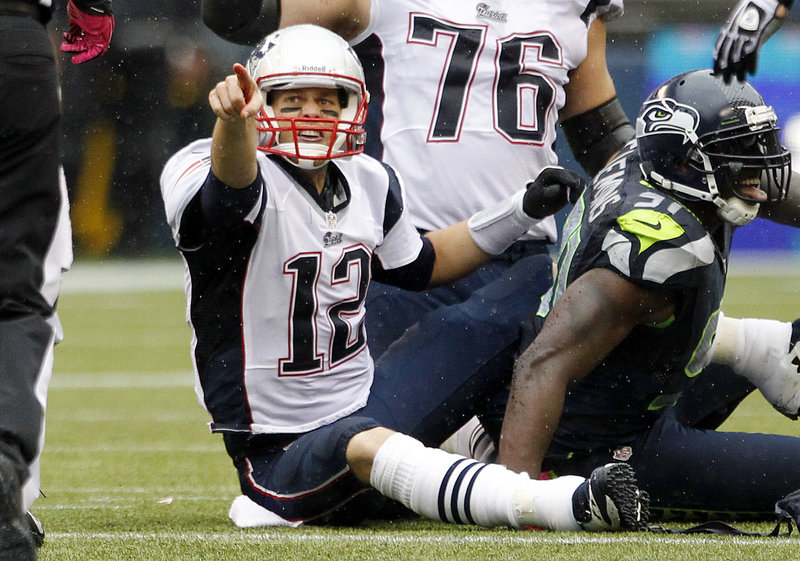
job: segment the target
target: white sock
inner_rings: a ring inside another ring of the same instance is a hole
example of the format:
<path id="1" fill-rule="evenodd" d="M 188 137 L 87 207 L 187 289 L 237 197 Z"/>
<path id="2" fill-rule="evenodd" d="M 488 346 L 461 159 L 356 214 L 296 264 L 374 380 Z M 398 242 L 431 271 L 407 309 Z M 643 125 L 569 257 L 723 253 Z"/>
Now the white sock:
<path id="1" fill-rule="evenodd" d="M 420 515 L 448 522 L 479 525 L 488 527 L 505 526 L 519 527 L 534 525 L 557 530 L 576 530 L 580 528 L 572 515 L 572 493 L 584 479 L 576 477 L 552 481 L 533 481 L 525 474 L 517 474 L 498 464 L 485 464 L 437 449 L 424 447 L 422 443 L 407 435 L 393 434 L 379 449 L 373 462 L 370 484 L 383 494 L 400 502 Z M 517 504 L 516 498 L 522 499 L 522 504 Z"/>
<path id="2" fill-rule="evenodd" d="M 562 531 L 575 531 L 582 530 L 573 513 L 572 502 L 572 497 L 577 488 L 586 480 L 582 477 L 574 476 L 563 476 L 550 480 L 533 480 L 529 479 L 520 486 L 514 496 L 514 502 L 517 520 L 515 527 L 525 527 L 530 526 Z"/>

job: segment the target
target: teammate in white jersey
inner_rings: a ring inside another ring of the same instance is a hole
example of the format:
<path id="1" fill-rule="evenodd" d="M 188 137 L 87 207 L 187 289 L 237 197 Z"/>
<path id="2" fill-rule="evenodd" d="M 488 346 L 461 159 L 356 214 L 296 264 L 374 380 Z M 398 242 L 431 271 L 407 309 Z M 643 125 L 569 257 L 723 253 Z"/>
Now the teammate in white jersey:
<path id="1" fill-rule="evenodd" d="M 396 285 L 418 290 L 463 275 L 501 251 L 541 219 L 575 198 L 583 186 L 578 175 L 560 168 L 547 168 L 523 190 L 462 222 L 422 237 L 411 225 L 404 203 L 401 180 L 390 167 L 361 153 L 367 97 L 361 65 L 344 40 L 321 27 L 302 24 L 271 34 L 255 49 L 245 69 L 241 64 L 209 94 L 210 105 L 218 118 L 212 138 L 190 144 L 167 162 L 161 182 L 168 220 L 186 263 L 186 288 L 199 395 L 238 470 L 244 499 L 235 503 L 230 516 L 239 524 L 294 525 L 335 521 L 336 507 L 373 488 L 422 515 L 450 522 L 521 528 L 530 525 L 561 530 L 642 529 L 647 519 L 646 498 L 638 492 L 631 469 L 617 463 L 598 468 L 589 479 L 570 477 L 541 482 L 497 465 L 486 465 L 424 445 L 408 427 L 442 427 L 473 414 L 475 396 L 492 394 L 498 381 L 454 369 L 441 373 L 432 367 L 409 376 L 401 369 L 376 377 L 364 330 L 364 302 L 372 274 Z M 425 397 L 410 405 L 385 397 L 387 391 L 408 386 Z M 455 403 L 459 387 L 464 387 L 463 405 Z M 444 434 L 426 436 L 440 441 Z"/>
<path id="2" fill-rule="evenodd" d="M 490 3 L 452 0 L 333 0 L 325 3 L 309 0 L 254 0 L 237 2 L 238 10 L 222 0 L 202 0 L 203 19 L 212 30 L 234 42 L 253 43 L 278 26 L 310 22 L 332 29 L 351 42 L 365 67 L 371 96 L 366 152 L 392 165 L 403 176 L 412 225 L 422 231 L 434 230 L 465 219 L 487 205 L 497 203 L 549 165 L 558 163 L 553 147 L 559 121 L 578 161 L 592 176 L 634 133 L 619 103 L 605 61 L 605 21 L 622 13 L 622 0 L 564 2 L 559 0 L 501 1 Z M 519 325 L 552 283 L 550 248 L 556 237 L 555 219 L 547 218 L 529 231 L 520 241 L 470 275 L 453 283 L 413 294 L 382 282 L 373 283 L 367 302 L 367 328 L 374 358 L 401 364 L 428 364 L 434 361 L 476 371 L 486 367 L 511 372 Z M 449 325 L 447 340 L 437 337 L 442 325 Z M 497 316 L 502 316 L 506 330 L 498 329 Z M 530 271 L 525 274 L 514 274 L 522 266 Z M 496 414 L 494 432 L 499 432 L 499 420 Z"/>

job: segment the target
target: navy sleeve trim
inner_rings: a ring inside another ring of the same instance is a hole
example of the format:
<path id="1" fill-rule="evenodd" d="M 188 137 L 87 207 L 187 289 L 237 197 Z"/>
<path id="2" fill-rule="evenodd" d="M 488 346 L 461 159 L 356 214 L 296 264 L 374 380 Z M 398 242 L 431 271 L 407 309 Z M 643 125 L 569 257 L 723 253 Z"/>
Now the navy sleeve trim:
<path id="1" fill-rule="evenodd" d="M 383 230 L 384 238 L 388 233 L 398 222 L 403 212 L 403 202 L 401 185 L 395 171 L 388 165 L 382 164 L 387 171 L 389 182 L 384 211 Z"/>
<path id="2" fill-rule="evenodd" d="M 241 223 L 257 203 L 263 190 L 263 180 L 260 173 L 250 185 L 242 189 L 233 189 L 216 177 L 214 173 L 210 172 L 200 191 L 201 197 L 200 206 L 206 223 L 212 234 L 214 230 L 221 229 L 226 230 Z"/>
<path id="3" fill-rule="evenodd" d="M 185 208 L 181 218 L 180 231 L 180 249 L 187 251 L 195 250 L 203 246 L 206 240 L 220 237 L 233 228 L 242 224 L 245 218 L 253 209 L 263 190 L 262 208 L 266 201 L 266 193 L 263 187 L 263 180 L 259 173 L 254 183 L 243 189 L 233 189 L 217 178 L 210 170 L 207 178 L 199 190 Z"/>
<path id="4" fill-rule="evenodd" d="M 429 286 L 435 262 L 435 251 L 432 244 L 428 238 L 422 236 L 423 246 L 417 258 L 412 262 L 404 266 L 388 270 L 384 269 L 377 258 L 373 260 L 372 269 L 373 280 L 413 291 L 423 291 Z"/>

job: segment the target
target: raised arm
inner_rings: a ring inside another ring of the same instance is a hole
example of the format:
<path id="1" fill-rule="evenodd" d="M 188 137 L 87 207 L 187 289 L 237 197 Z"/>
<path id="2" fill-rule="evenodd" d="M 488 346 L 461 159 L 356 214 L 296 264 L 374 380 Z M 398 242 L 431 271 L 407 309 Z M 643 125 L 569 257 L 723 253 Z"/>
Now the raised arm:
<path id="1" fill-rule="evenodd" d="M 209 103 L 217 118 L 213 133 L 211 159 L 212 171 L 217 178 L 232 188 L 243 188 L 249 186 L 256 178 L 258 170 L 256 157 L 258 138 L 254 117 L 263 106 L 263 97 L 256 83 L 243 66 L 237 63 L 233 66 L 234 74 L 228 76 L 214 87 L 209 94 Z"/>
<path id="2" fill-rule="evenodd" d="M 576 159 L 590 176 L 594 176 L 634 135 L 634 130 L 617 97 L 615 87 L 607 67 L 606 56 L 606 33 L 605 24 L 599 18 L 593 22 L 588 35 L 587 57 L 570 75 L 570 82 L 565 86 L 566 100 L 559 117 L 564 134 Z"/>
<path id="3" fill-rule="evenodd" d="M 370 0 L 292 0 L 288 2 L 277 0 L 202 0 L 201 7 L 202 18 L 207 27 L 223 38 L 232 42 L 247 45 L 255 45 L 265 36 L 280 27 L 304 23 L 309 23 L 328 28 L 349 40 L 353 38 L 365 29 L 369 20 Z"/>
<path id="4" fill-rule="evenodd" d="M 543 459 L 560 418 L 568 385 L 583 378 L 639 324 L 654 323 L 668 319 L 673 314 L 674 304 L 672 293 L 637 285 L 607 269 L 592 269 L 572 283 L 553 307 L 538 336 L 517 362 L 501 435 L 498 461 L 516 472 L 526 471 L 533 477 L 538 477 Z"/>
<path id="5" fill-rule="evenodd" d="M 570 73 L 570 82 L 565 86 L 566 102 L 559 115 L 560 122 L 603 104 L 616 96 L 615 86 L 607 66 L 606 53 L 606 27 L 602 20 L 596 19 L 590 27 L 587 40 L 587 55 L 580 65 Z"/>

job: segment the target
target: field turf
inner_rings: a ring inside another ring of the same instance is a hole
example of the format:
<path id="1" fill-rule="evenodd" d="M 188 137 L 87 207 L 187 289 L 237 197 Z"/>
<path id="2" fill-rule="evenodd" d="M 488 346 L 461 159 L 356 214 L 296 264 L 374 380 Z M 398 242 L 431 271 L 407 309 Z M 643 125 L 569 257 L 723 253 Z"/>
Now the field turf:
<path id="1" fill-rule="evenodd" d="M 211 435 L 206 426 L 208 419 L 195 397 L 189 359 L 190 332 L 186 325 L 181 269 L 177 261 L 112 264 L 78 263 L 67 276 L 59 305 L 66 338 L 57 348 L 55 373 L 49 394 L 46 446 L 42 461 L 43 493 L 32 509 L 44 524 L 47 539 L 38 556 L 42 561 L 301 560 L 440 560 L 467 561 L 534 559 L 563 560 L 664 560 L 797 559 L 800 537 L 796 531 L 788 538 L 720 537 L 705 535 L 624 534 L 591 534 L 494 530 L 423 521 L 381 522 L 346 528 L 238 529 L 226 518 L 230 501 L 238 494 L 235 474 L 218 435 Z M 777 269 L 753 264 L 733 268 L 723 309 L 730 315 L 793 319 L 800 314 L 800 292 L 792 267 Z M 800 426 L 774 412 L 757 394 L 747 399 L 723 428 L 734 430 L 800 435 Z M 769 532 L 775 524 L 768 522 L 735 524 L 753 532 Z"/>

